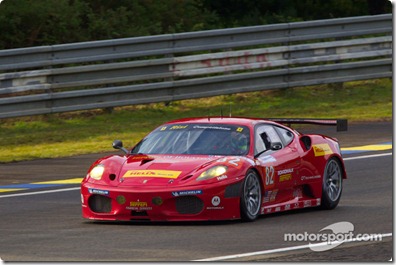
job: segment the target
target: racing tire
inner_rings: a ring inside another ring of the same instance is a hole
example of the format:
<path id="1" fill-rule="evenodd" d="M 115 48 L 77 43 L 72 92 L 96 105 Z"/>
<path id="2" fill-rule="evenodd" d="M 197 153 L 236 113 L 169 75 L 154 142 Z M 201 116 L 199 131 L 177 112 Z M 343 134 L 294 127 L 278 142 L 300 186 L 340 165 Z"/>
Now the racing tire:
<path id="1" fill-rule="evenodd" d="M 330 210 L 335 208 L 338 204 L 340 200 L 342 192 L 343 184 L 342 179 L 343 175 L 342 171 L 342 167 L 337 159 L 332 158 L 328 160 L 325 168 L 323 178 L 322 189 L 321 208 Z"/>
<path id="2" fill-rule="evenodd" d="M 257 173 L 253 170 L 249 170 L 246 174 L 243 184 L 240 202 L 241 219 L 244 221 L 254 221 L 260 215 L 261 201 L 262 194 L 261 191 L 261 185 L 259 177 Z"/>

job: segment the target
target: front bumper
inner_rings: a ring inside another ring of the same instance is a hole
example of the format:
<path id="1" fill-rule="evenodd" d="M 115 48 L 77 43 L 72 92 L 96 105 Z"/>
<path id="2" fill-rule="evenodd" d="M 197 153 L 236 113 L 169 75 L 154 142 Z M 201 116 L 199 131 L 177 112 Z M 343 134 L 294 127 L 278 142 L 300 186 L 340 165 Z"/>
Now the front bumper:
<path id="1" fill-rule="evenodd" d="M 117 187 L 105 186 L 83 182 L 81 188 L 82 214 L 84 218 L 96 220 L 123 221 L 139 220 L 160 221 L 192 221 L 215 220 L 227 220 L 240 218 L 240 204 L 241 180 L 231 183 L 220 183 L 216 185 L 200 185 L 185 187 L 148 187 L 143 189 L 142 187 Z"/>

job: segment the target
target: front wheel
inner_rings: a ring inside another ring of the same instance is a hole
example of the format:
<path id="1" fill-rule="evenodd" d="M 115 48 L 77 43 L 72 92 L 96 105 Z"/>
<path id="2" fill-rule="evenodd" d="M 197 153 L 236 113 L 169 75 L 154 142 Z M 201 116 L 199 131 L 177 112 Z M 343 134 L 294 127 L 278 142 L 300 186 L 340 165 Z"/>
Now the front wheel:
<path id="1" fill-rule="evenodd" d="M 254 221 L 258 216 L 260 212 L 261 200 L 261 187 L 259 178 L 257 174 L 254 170 L 249 170 L 246 175 L 244 180 L 240 203 L 241 216 L 242 220 L 247 221 Z"/>
<path id="2" fill-rule="evenodd" d="M 327 162 L 324 173 L 323 177 L 322 192 L 321 205 L 323 209 L 334 209 L 338 204 L 340 200 L 342 191 L 342 168 L 340 164 L 337 159 L 332 158 Z"/>

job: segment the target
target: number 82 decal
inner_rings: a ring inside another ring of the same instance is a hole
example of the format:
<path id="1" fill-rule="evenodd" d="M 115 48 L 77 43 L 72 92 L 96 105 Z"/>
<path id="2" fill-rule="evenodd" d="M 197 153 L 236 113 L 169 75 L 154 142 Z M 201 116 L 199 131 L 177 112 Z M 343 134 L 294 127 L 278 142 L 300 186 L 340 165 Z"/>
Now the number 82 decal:
<path id="1" fill-rule="evenodd" d="M 266 176 L 265 180 L 266 186 L 269 186 L 274 184 L 273 175 L 274 177 L 274 169 L 271 165 L 270 167 L 266 167 Z"/>

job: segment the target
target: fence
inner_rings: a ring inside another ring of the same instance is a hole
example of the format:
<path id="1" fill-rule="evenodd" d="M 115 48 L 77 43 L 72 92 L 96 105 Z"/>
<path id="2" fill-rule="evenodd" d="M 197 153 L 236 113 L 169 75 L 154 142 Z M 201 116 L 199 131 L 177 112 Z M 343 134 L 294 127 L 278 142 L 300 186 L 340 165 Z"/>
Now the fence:
<path id="1" fill-rule="evenodd" d="M 392 14 L 381 15 L 323 20 L 215 30 L 79 43 L 6 50 L 0 52 L 0 118 L 4 118 L 111 107 L 205 97 L 234 93 L 370 79 L 392 77 Z"/>

